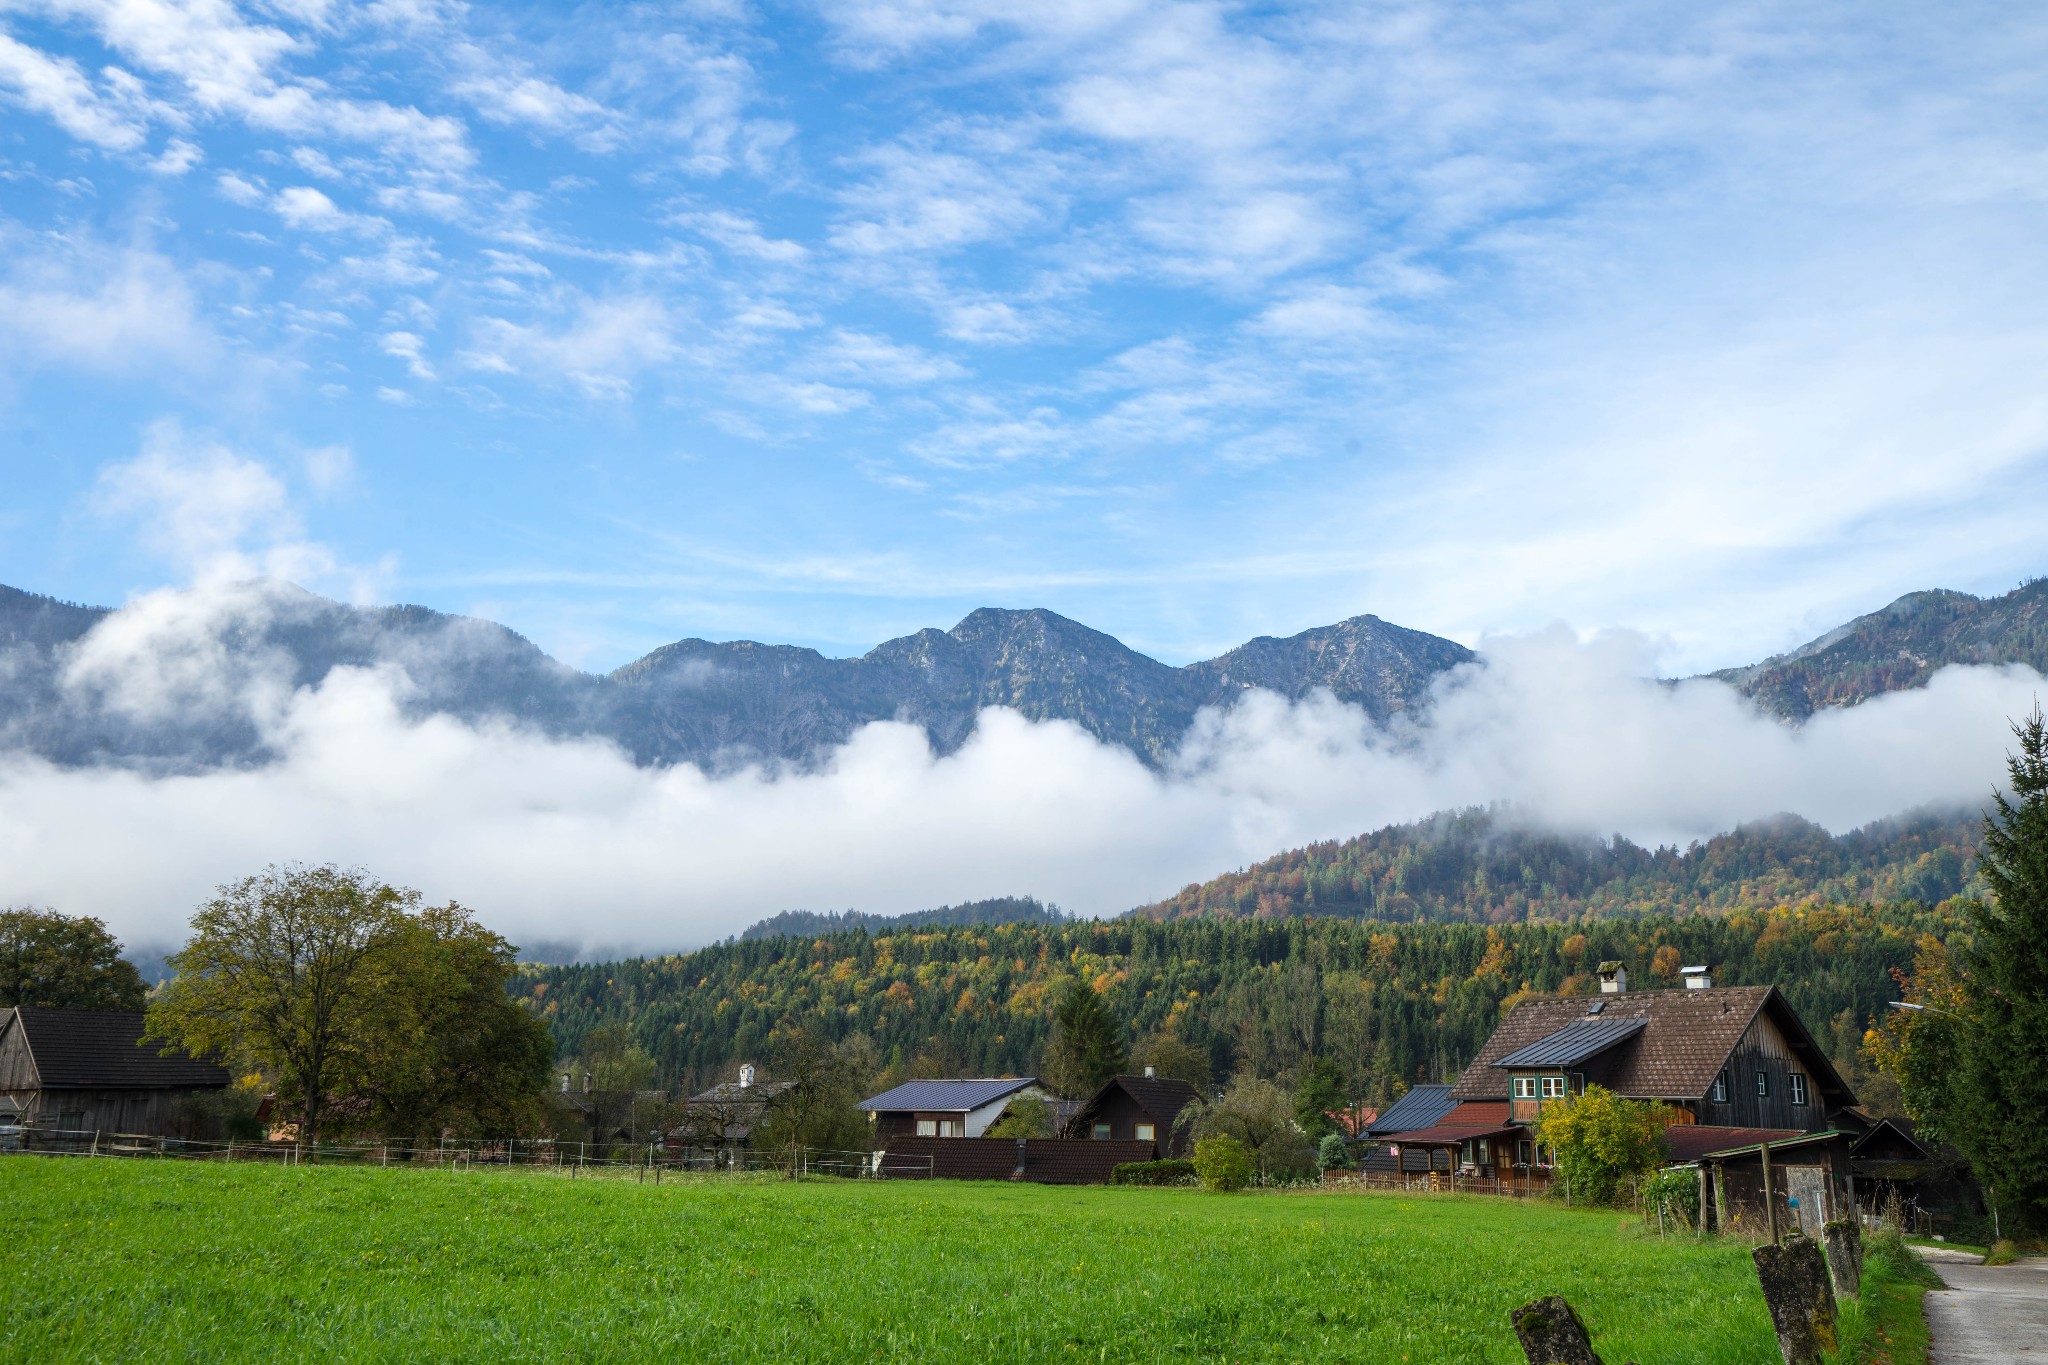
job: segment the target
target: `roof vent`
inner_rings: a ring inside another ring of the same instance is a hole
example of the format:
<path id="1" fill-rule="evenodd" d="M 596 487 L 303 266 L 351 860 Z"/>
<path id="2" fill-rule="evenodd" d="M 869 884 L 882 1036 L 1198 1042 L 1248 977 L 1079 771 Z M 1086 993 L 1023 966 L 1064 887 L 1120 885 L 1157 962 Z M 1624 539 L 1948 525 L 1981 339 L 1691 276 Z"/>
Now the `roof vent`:
<path id="1" fill-rule="evenodd" d="M 1624 964 L 1618 960 L 1602 961 L 1597 968 L 1601 994 L 1616 994 L 1625 993 L 1627 986 L 1627 975 Z"/>
<path id="2" fill-rule="evenodd" d="M 756 1070 L 753 1064 L 744 1064 L 740 1067 L 738 1084 L 742 1088 L 749 1088 L 755 1084 Z"/>
<path id="3" fill-rule="evenodd" d="M 1707 965 L 1682 967 L 1682 974 L 1685 986 L 1689 989 L 1711 989 L 1712 982 Z"/>
<path id="4" fill-rule="evenodd" d="M 1156 1078 L 1156 1066 L 1148 1064 L 1143 1068 L 1145 1078 L 1152 1079 Z"/>

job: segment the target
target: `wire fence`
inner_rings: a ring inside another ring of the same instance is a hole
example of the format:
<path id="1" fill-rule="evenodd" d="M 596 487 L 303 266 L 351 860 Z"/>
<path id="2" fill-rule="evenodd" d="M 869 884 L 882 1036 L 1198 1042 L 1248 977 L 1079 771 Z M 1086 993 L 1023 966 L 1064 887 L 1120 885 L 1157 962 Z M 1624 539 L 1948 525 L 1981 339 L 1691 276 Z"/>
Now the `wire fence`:
<path id="1" fill-rule="evenodd" d="M 658 1142 L 602 1144 L 559 1139 L 412 1139 L 323 1141 L 316 1144 L 278 1141 L 232 1142 L 49 1127 L 0 1127 L 0 1156 L 117 1158 L 266 1163 L 290 1167 L 310 1164 L 457 1171 L 522 1167 L 568 1177 L 607 1176 L 659 1181 L 672 1176 L 818 1175 L 854 1179 L 931 1175 L 930 1161 L 890 1162 L 882 1152 L 799 1148 L 781 1151 L 757 1151 L 742 1148 L 686 1149 Z"/>

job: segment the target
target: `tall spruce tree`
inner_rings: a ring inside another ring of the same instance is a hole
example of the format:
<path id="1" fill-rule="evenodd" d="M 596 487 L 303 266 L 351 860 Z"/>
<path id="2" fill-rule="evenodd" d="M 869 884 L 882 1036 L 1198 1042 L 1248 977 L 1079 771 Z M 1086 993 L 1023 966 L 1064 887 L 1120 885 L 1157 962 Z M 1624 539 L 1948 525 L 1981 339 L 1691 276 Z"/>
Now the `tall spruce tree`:
<path id="1" fill-rule="evenodd" d="M 2011 793 L 1996 795 L 1994 813 L 1987 819 L 1981 868 L 1993 897 L 1975 913 L 1975 939 L 1963 954 L 1969 980 L 1971 1022 L 1960 1039 L 1975 1120 L 1956 1127 L 1979 1174 L 2012 1220 L 2037 1230 L 2048 1229 L 2048 1037 L 2048 727 L 2039 706 L 2014 728 L 2020 751 L 2008 759 Z"/>
<path id="2" fill-rule="evenodd" d="M 1052 1036 L 1044 1052 L 1043 1077 L 1054 1090 L 1071 1098 L 1086 1098 L 1113 1076 L 1126 1071 L 1129 1062 L 1119 1029 L 1099 994 L 1090 984 L 1077 978 L 1069 981 L 1055 1005 Z"/>

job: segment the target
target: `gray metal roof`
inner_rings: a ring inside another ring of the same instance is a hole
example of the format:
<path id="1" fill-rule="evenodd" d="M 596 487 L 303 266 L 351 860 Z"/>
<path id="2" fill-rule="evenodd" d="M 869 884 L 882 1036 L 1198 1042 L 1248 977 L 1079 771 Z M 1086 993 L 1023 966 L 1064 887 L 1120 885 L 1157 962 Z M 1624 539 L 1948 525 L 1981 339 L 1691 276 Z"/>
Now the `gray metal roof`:
<path id="1" fill-rule="evenodd" d="M 1648 1020 L 1637 1018 L 1588 1018 L 1577 1021 L 1492 1062 L 1494 1068 L 1524 1068 L 1546 1066 L 1569 1066 L 1585 1060 L 1641 1032 Z"/>
<path id="2" fill-rule="evenodd" d="M 1451 1096 L 1451 1086 L 1447 1084 L 1418 1084 L 1393 1104 L 1366 1129 L 1369 1136 L 1377 1136 L 1421 1129 L 1434 1125 L 1458 1103 Z"/>
<path id="3" fill-rule="evenodd" d="M 1035 1078 L 912 1080 L 882 1094 L 860 1102 L 859 1109 L 873 1111 L 968 1112 L 1037 1084 Z"/>

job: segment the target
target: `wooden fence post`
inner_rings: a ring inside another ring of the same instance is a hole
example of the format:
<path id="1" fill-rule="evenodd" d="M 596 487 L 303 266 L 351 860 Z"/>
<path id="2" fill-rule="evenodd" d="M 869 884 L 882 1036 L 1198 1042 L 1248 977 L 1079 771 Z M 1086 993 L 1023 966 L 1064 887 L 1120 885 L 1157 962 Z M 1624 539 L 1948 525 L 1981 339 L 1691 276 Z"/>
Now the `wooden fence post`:
<path id="1" fill-rule="evenodd" d="M 1763 1190 L 1770 1240 L 1774 1246 L 1780 1242 L 1774 1187 L 1772 1164 L 1770 1158 L 1770 1143 L 1766 1141 L 1760 1144 Z"/>

